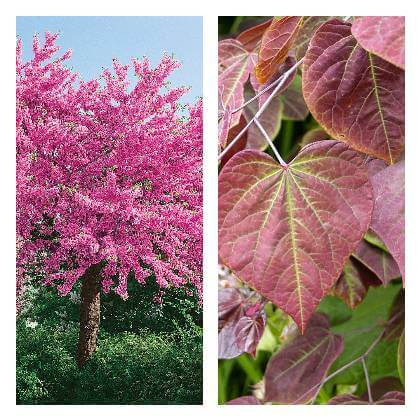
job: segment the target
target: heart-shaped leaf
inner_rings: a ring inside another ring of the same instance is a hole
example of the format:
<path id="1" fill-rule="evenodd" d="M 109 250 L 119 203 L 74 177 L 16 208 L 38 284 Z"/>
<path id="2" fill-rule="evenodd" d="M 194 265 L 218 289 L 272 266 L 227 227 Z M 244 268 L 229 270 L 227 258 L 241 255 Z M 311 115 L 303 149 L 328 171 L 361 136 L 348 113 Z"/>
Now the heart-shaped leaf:
<path id="1" fill-rule="evenodd" d="M 263 333 L 265 324 L 265 315 L 263 311 L 263 306 L 258 297 L 248 296 L 245 292 L 233 287 L 219 288 L 219 297 L 218 301 L 219 309 L 219 334 L 218 339 L 219 343 L 219 359 L 230 359 L 246 352 L 254 356 L 259 341 Z"/>
<path id="2" fill-rule="evenodd" d="M 390 391 L 385 394 L 378 400 L 373 402 L 372 405 L 405 405 L 405 396 L 403 392 L 397 391 Z M 330 400 L 328 404 L 333 405 L 368 405 L 370 401 L 360 399 L 360 398 L 354 395 L 349 394 L 345 394 L 334 397 Z"/>
<path id="3" fill-rule="evenodd" d="M 371 186 L 361 156 L 341 142 L 327 140 L 310 144 L 286 167 L 279 166 L 268 154 L 252 150 L 246 150 L 238 153 L 225 165 L 219 177 L 219 257 L 238 277 L 292 316 L 302 332 L 315 308 L 338 278 L 348 257 L 354 250 L 368 228 L 373 207 Z"/>
<path id="4" fill-rule="evenodd" d="M 405 68 L 405 20 L 404 16 L 364 16 L 356 19 L 352 25 L 352 34 L 360 45 L 366 50 L 403 69 Z"/>
<path id="5" fill-rule="evenodd" d="M 388 167 L 374 175 L 371 180 L 374 196 L 374 209 L 372 215 L 371 228 L 384 242 L 389 251 L 397 263 L 403 279 L 405 275 L 405 205 L 404 196 L 405 192 L 404 181 L 405 176 L 404 161 L 401 161 L 396 164 Z"/>
<path id="6" fill-rule="evenodd" d="M 396 162 L 402 154 L 404 147 L 404 71 L 363 49 L 351 34 L 351 24 L 336 20 L 331 20 L 320 27 L 313 36 L 304 60 L 302 73 L 303 91 L 306 102 L 313 116 L 332 137 L 348 143 L 357 150 L 392 163 Z"/>
<path id="7" fill-rule="evenodd" d="M 285 61 L 296 37 L 302 21 L 302 17 L 296 16 L 288 16 L 281 18 L 274 18 L 269 27 L 265 32 L 262 38 L 258 58 L 258 63 L 255 69 L 255 73 L 257 78 L 260 83 L 265 83 L 272 75 L 276 73 L 278 66 Z"/>
<path id="8" fill-rule="evenodd" d="M 343 350 L 343 340 L 340 336 L 332 334 L 329 329 L 329 321 L 327 316 L 316 312 L 309 321 L 305 334 L 300 336 L 271 358 L 267 366 L 265 374 L 265 400 L 285 404 L 303 404 L 309 402 L 317 393 L 319 386 L 333 362 Z"/>

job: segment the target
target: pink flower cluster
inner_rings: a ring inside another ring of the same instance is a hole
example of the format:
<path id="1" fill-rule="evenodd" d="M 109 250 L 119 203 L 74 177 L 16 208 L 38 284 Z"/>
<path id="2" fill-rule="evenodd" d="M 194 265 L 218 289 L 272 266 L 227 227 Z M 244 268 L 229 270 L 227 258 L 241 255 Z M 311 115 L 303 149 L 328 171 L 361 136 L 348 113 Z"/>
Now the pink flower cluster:
<path id="1" fill-rule="evenodd" d="M 71 55 L 71 50 L 58 58 L 54 58 L 59 48 L 56 44 L 57 35 L 46 33 L 43 46 L 34 36 L 33 48 L 34 56 L 29 62 L 22 62 L 22 42 L 17 42 L 16 83 L 17 174 L 17 231 L 19 244 L 17 263 L 20 270 L 41 273 L 47 284 L 56 284 L 61 294 L 67 294 L 89 266 L 106 261 L 102 274 L 102 288 L 107 293 L 112 287 L 122 298 L 127 298 L 127 276 L 131 271 L 140 283 L 152 274 L 162 288 L 172 285 L 179 288 L 188 282 L 194 283 L 201 297 L 202 283 L 202 102 L 190 107 L 188 117 L 180 115 L 178 101 L 186 88 L 165 89 L 167 77 L 179 64 L 167 55 L 153 70 L 147 59 L 133 60 L 131 67 L 113 61 L 113 71 L 105 70 L 99 80 L 84 82 L 64 64 Z M 138 79 L 134 89 L 129 88 L 128 71 L 133 68 Z"/>

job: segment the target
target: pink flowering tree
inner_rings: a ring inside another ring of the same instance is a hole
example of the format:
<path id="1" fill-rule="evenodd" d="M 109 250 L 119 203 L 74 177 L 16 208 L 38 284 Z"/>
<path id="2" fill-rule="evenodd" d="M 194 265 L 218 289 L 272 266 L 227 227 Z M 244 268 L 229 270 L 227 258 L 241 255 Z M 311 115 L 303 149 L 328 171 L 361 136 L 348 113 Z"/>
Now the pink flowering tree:
<path id="1" fill-rule="evenodd" d="M 141 284 L 152 274 L 162 289 L 170 285 L 177 287 L 193 284 L 201 297 L 202 276 L 202 101 L 189 108 L 188 117 L 179 112 L 178 99 L 186 92 L 185 88 L 167 89 L 167 77 L 179 64 L 166 54 L 156 68 L 152 69 L 147 59 L 133 60 L 131 67 L 113 60 L 113 70 L 105 70 L 99 80 L 84 82 L 64 64 L 71 57 L 71 50 L 57 58 L 56 36 L 46 32 L 43 46 L 34 36 L 32 60 L 22 61 L 22 43 L 17 41 L 16 82 L 17 179 L 17 233 L 18 237 L 17 266 L 19 289 L 29 272 L 42 276 L 45 285 L 55 285 L 62 296 L 68 294 L 77 282 L 81 281 L 81 303 L 78 363 L 81 367 L 96 348 L 100 317 L 100 293 L 113 291 L 124 299 L 128 298 L 127 279 L 130 272 Z M 132 68 L 138 78 L 134 88 L 130 89 L 128 75 Z"/>

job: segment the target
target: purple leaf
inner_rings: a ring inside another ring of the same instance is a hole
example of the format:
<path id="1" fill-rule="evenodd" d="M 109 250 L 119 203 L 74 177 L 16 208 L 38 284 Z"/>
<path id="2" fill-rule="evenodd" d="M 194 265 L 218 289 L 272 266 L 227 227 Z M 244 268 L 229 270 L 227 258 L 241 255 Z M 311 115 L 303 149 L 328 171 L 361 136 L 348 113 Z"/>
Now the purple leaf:
<path id="1" fill-rule="evenodd" d="M 352 33 L 360 45 L 366 50 L 403 69 L 405 68 L 405 16 L 364 16 L 356 19 L 352 26 Z"/>
<path id="2" fill-rule="evenodd" d="M 221 167 L 223 167 L 231 157 L 240 151 L 246 148 L 247 144 L 248 135 L 248 131 L 246 131 L 227 152 L 223 157 L 221 161 Z M 247 123 L 245 118 L 242 114 L 238 124 L 229 130 L 226 142 L 227 147 L 236 137 L 240 133 Z"/>
<path id="3" fill-rule="evenodd" d="M 372 405 L 405 405 L 405 396 L 403 392 L 397 391 L 390 391 L 385 394 L 378 400 L 372 403 Z M 340 395 L 333 398 L 329 401 L 329 405 L 369 405 L 369 401 L 360 399 L 360 398 L 354 395 L 348 394 L 343 394 L 345 395 Z"/>
<path id="4" fill-rule="evenodd" d="M 276 96 L 270 103 L 259 118 L 259 121 L 266 131 L 269 137 L 273 139 L 279 133 L 281 126 L 281 120 L 283 107 L 282 102 L 279 96 Z M 267 141 L 259 129 L 255 124 L 252 124 L 248 130 L 247 148 L 251 149 L 262 150 L 267 149 Z M 252 119 L 258 110 L 258 101 L 254 101 L 247 105 L 243 111 L 243 115 L 248 122 Z M 245 88 L 245 99 L 247 100 L 255 96 L 255 93 L 248 84 Z"/>
<path id="5" fill-rule="evenodd" d="M 255 357 L 256 348 L 264 330 L 265 322 L 265 316 L 262 303 L 260 298 L 253 295 L 247 295 L 246 291 L 238 288 L 230 287 L 225 288 L 219 288 L 219 301 L 218 305 L 219 317 L 219 359 L 230 359 L 246 352 Z"/>
<path id="6" fill-rule="evenodd" d="M 257 57 L 255 53 L 251 53 L 246 50 L 239 41 L 232 39 L 228 39 L 219 42 L 219 84 L 220 100 L 224 109 L 230 108 L 232 111 L 242 106 L 244 102 L 243 88 L 249 77 L 251 71 L 253 71 Z M 232 114 L 230 127 L 238 125 L 240 117 L 240 111 Z"/>
<path id="7" fill-rule="evenodd" d="M 390 254 L 381 249 L 370 244 L 364 240 L 362 240 L 353 254 L 353 256 L 377 276 L 385 286 L 392 280 L 401 276 L 397 264 Z"/>
<path id="8" fill-rule="evenodd" d="M 321 128 L 315 128 L 306 132 L 303 136 L 300 145 L 301 148 L 313 142 L 329 139 L 329 135 Z"/>
<path id="9" fill-rule="evenodd" d="M 244 302 L 244 297 L 237 288 L 229 287 L 227 288 L 219 288 L 218 297 L 218 312 L 219 322 L 225 322 L 233 318 L 237 318 L 238 319 L 242 316 L 243 312 L 242 306 Z"/>
<path id="10" fill-rule="evenodd" d="M 344 267 L 343 272 L 335 285 L 333 289 L 333 294 L 341 298 L 349 307 L 353 309 L 362 302 L 367 292 L 369 284 L 373 283 L 376 278 L 374 274 L 352 259 L 351 257 Z"/>
<path id="11" fill-rule="evenodd" d="M 309 113 L 309 112 L 302 94 L 302 85 L 301 76 L 297 75 L 294 79 L 290 86 L 282 93 L 281 98 L 284 105 L 283 114 L 283 118 L 289 120 L 301 121 L 305 120 Z"/>
<path id="12" fill-rule="evenodd" d="M 324 23 L 332 19 L 332 16 L 304 16 L 303 19 L 302 24 L 295 41 L 294 45 L 295 56 L 297 60 L 299 60 L 304 57 L 310 41 L 313 35 L 318 28 Z"/>
<path id="13" fill-rule="evenodd" d="M 256 353 L 256 349 L 264 331 L 265 323 L 265 317 L 261 307 L 260 309 L 251 315 L 247 314 L 241 317 L 236 324 L 234 331 L 234 335 L 236 339 L 236 347 L 241 350 L 241 353 L 246 352 L 250 354 L 255 357 Z"/>
<path id="14" fill-rule="evenodd" d="M 355 149 L 394 164 L 400 157 L 404 149 L 405 130 L 404 123 L 404 71 L 363 49 L 351 34 L 351 24 L 336 20 L 331 20 L 320 27 L 313 36 L 303 63 L 302 77 L 304 98 L 313 116 L 332 137 L 347 143 Z"/>
<path id="15" fill-rule="evenodd" d="M 343 341 L 342 337 L 331 333 L 329 329 L 329 321 L 326 315 L 319 313 L 315 313 L 310 320 L 304 335 L 300 336 L 271 358 L 267 366 L 265 374 L 265 400 L 285 404 L 305 404 L 315 397 L 320 384 L 326 375 L 330 367 L 343 350 Z"/>
<path id="16" fill-rule="evenodd" d="M 252 396 L 241 396 L 243 397 L 239 397 L 233 400 L 228 401 L 226 404 L 229 405 L 261 405 L 261 403 L 256 397 Z"/>
<path id="17" fill-rule="evenodd" d="M 232 114 L 231 112 L 232 110 L 229 104 L 223 112 L 219 121 L 218 128 L 219 148 L 222 149 L 226 147 L 226 145 L 228 137 L 229 130 L 231 126 Z"/>
<path id="18" fill-rule="evenodd" d="M 360 155 L 341 142 L 327 140 L 310 144 L 286 167 L 282 167 L 267 154 L 252 150 L 246 150 L 238 153 L 226 164 L 219 176 L 219 257 L 239 278 L 289 314 L 303 331 L 308 320 L 318 304 L 337 280 L 350 254 L 354 251 L 369 225 L 373 206 L 371 186 Z"/>
<path id="19" fill-rule="evenodd" d="M 405 275 L 405 267 L 404 263 L 405 257 L 405 216 L 404 218 L 405 208 L 404 195 L 405 189 L 404 181 L 405 173 L 403 160 L 396 164 L 388 167 L 374 175 L 371 180 L 374 196 L 374 209 L 372 215 L 371 228 L 383 241 L 391 254 L 397 263 L 403 279 Z"/>
<path id="20" fill-rule="evenodd" d="M 254 50 L 260 42 L 265 31 L 270 25 L 272 21 L 272 18 L 262 23 L 252 27 L 240 33 L 236 38 L 240 42 L 241 42 L 244 47 L 250 52 Z"/>

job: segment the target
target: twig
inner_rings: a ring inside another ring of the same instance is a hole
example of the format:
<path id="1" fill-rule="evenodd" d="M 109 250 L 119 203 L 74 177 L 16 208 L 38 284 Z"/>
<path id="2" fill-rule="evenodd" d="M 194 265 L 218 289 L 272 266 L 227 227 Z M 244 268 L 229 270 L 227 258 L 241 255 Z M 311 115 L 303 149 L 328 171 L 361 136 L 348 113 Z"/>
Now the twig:
<path id="1" fill-rule="evenodd" d="M 282 158 L 274 145 L 272 141 L 263 127 L 258 119 L 254 117 L 253 121 L 263 135 L 267 142 L 270 146 L 279 162 L 283 167 L 287 167 L 286 163 Z"/>
<path id="2" fill-rule="evenodd" d="M 241 110 L 251 103 L 257 99 L 262 95 L 275 86 L 284 78 L 284 73 L 280 76 L 274 81 L 269 85 L 259 92 L 254 96 L 248 100 L 242 105 L 231 112 L 233 114 Z"/>
<path id="3" fill-rule="evenodd" d="M 253 120 L 250 120 L 246 125 L 238 134 L 220 154 L 218 157 L 219 162 L 228 152 L 235 144 L 243 134 L 247 131 L 249 127 L 253 122 Z"/>
<path id="4" fill-rule="evenodd" d="M 366 364 L 365 357 L 363 357 L 362 360 L 362 364 L 365 376 L 367 388 L 368 393 L 369 403 L 372 404 L 373 402 L 371 390 L 369 378 L 368 371 Z"/>

